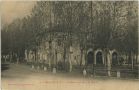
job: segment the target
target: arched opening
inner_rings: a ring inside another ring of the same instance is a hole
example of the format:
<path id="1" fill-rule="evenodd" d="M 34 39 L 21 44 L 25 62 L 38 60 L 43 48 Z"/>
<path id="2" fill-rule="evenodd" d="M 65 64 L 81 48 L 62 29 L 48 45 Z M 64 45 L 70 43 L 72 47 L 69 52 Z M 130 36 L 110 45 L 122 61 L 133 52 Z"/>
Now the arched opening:
<path id="1" fill-rule="evenodd" d="M 117 65 L 118 63 L 118 61 L 117 56 L 118 56 L 116 52 L 115 52 L 113 53 L 112 54 L 112 65 Z"/>
<path id="2" fill-rule="evenodd" d="M 102 54 L 103 53 L 99 51 L 98 53 L 97 51 L 96 58 L 96 64 L 103 64 Z"/>
<path id="3" fill-rule="evenodd" d="M 94 55 L 92 51 L 90 51 L 87 55 L 87 64 L 93 64 L 94 60 Z"/>

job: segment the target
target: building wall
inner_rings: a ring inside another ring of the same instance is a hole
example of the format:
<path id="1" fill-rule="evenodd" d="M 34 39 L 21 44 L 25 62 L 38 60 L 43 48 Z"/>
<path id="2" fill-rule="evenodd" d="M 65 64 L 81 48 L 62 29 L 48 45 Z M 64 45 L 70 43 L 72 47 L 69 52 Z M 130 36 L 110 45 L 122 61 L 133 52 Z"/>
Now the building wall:
<path id="1" fill-rule="evenodd" d="M 90 48 L 86 50 L 83 51 L 82 60 L 81 62 L 81 51 L 79 46 L 76 42 L 76 44 L 71 44 L 73 45 L 69 48 L 69 53 L 66 54 L 69 54 L 65 56 L 69 59 L 65 59 L 68 61 L 73 65 L 80 65 L 80 63 L 83 65 L 85 65 L 87 61 L 86 57 L 87 57 L 88 52 L 92 51 L 94 54 L 93 53 L 94 59 L 93 57 L 94 61 L 94 62 L 92 63 L 97 64 L 96 62 L 97 62 L 96 56 L 98 52 L 101 52 L 102 54 L 102 59 L 103 65 L 112 65 L 112 55 L 115 51 L 117 53 L 118 57 L 123 57 L 125 61 L 128 57 L 124 54 L 119 54 L 119 52 L 114 49 L 112 50 L 108 50 L 110 51 L 106 52 L 100 48 L 93 50 L 95 49 Z M 52 45 L 52 49 L 49 48 L 49 42 L 48 41 L 42 42 L 38 48 L 37 54 L 38 58 L 37 56 L 37 62 L 41 63 L 50 64 L 48 65 L 55 64 L 61 61 L 61 62 L 64 61 L 64 57 L 63 59 L 64 53 L 64 49 L 62 45 L 60 46 L 58 45 L 56 41 L 53 41 L 51 45 Z M 25 57 L 28 63 L 29 62 L 35 62 L 35 55 L 33 51 L 29 50 L 27 51 L 26 49 L 25 53 Z"/>

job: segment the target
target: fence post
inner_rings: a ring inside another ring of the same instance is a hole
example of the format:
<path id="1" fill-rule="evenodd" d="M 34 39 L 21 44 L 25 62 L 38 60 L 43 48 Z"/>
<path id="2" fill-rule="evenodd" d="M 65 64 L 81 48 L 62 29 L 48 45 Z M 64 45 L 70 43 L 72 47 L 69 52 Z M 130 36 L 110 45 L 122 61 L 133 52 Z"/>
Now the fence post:
<path id="1" fill-rule="evenodd" d="M 87 74 L 86 70 L 84 68 L 83 72 L 83 76 L 86 76 Z"/>
<path id="2" fill-rule="evenodd" d="M 110 78 L 111 74 L 111 73 L 109 69 L 108 70 L 108 75 Z"/>
<path id="3" fill-rule="evenodd" d="M 38 66 L 37 69 L 38 70 L 41 68 Z"/>
<path id="4" fill-rule="evenodd" d="M 52 73 L 53 71 L 53 74 L 56 74 L 56 68 L 54 66 Z"/>
<path id="5" fill-rule="evenodd" d="M 93 77 L 95 77 L 95 64 L 93 64 Z"/>
<path id="6" fill-rule="evenodd" d="M 138 80 L 139 78 L 139 63 L 138 65 Z"/>
<path id="7" fill-rule="evenodd" d="M 34 69 L 34 66 L 33 63 L 31 68 Z"/>
<path id="8" fill-rule="evenodd" d="M 45 65 L 44 67 L 44 71 L 47 71 L 47 67 Z"/>
<path id="9" fill-rule="evenodd" d="M 120 71 L 118 69 L 117 74 L 117 78 L 118 78 L 122 77 L 120 75 Z"/>

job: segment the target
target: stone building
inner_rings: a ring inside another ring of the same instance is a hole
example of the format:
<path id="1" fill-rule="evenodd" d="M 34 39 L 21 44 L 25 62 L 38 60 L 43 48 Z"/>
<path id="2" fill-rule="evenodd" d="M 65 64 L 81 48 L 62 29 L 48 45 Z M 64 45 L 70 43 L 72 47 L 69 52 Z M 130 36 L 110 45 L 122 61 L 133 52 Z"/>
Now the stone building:
<path id="1" fill-rule="evenodd" d="M 114 49 L 110 50 L 107 51 L 100 48 L 95 49 L 91 48 L 87 48 L 86 50 L 83 50 L 83 54 L 81 54 L 80 46 L 77 44 L 72 44 L 72 46 L 70 46 L 66 52 L 65 52 L 63 47 L 62 45 L 57 45 L 59 44 L 55 41 L 52 41 L 51 47 L 50 48 L 50 43 L 47 41 L 43 42 L 42 42 L 38 48 L 37 55 L 37 59 L 35 62 L 35 53 L 31 50 L 26 50 L 25 53 L 25 57 L 28 63 L 29 62 L 45 63 L 48 64 L 50 67 L 52 64 L 56 64 L 55 65 L 59 62 L 63 62 L 64 61 L 68 62 L 72 65 L 81 65 L 83 66 L 92 64 L 95 65 L 109 66 L 118 64 L 120 63 L 119 59 L 120 57 L 119 52 Z M 65 53 L 66 53 L 65 58 L 64 55 Z M 123 55 L 122 56 L 123 58 Z"/>
<path id="2" fill-rule="evenodd" d="M 90 33 L 84 34 L 83 40 L 85 41 L 82 41 L 83 46 L 81 48 L 80 38 L 82 37 L 78 37 L 77 33 L 61 31 L 57 31 L 61 29 L 59 28 L 55 28 L 58 30 L 51 30 L 54 32 L 49 32 L 47 35 L 47 37 L 43 38 L 39 44 L 39 45 L 36 50 L 36 55 L 35 52 L 32 50 L 26 50 L 25 53 L 25 57 L 26 61 L 30 63 L 34 63 L 38 65 L 46 65 L 49 67 L 58 67 L 56 66 L 60 63 L 64 63 L 62 64 L 68 63 L 71 69 L 73 65 L 74 66 L 81 66 L 86 67 L 91 65 L 96 66 L 106 67 L 107 69 L 110 68 L 110 69 L 115 66 L 118 65 L 124 65 L 129 64 L 129 56 L 124 52 L 117 51 L 117 50 L 113 48 L 109 49 L 110 48 L 104 48 L 97 46 L 95 46 L 91 39 L 93 38 L 89 37 L 88 38 L 89 34 Z M 139 56 L 133 55 L 132 56 L 132 61 L 130 60 L 132 65 L 135 63 L 137 63 L 138 57 Z M 85 36 L 86 35 L 88 36 Z"/>

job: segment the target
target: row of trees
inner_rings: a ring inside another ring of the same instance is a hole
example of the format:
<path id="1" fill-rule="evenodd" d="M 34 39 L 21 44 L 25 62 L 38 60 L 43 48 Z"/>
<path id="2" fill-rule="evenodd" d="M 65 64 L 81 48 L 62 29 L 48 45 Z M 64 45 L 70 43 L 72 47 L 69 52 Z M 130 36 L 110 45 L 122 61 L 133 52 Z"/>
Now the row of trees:
<path id="1" fill-rule="evenodd" d="M 38 47 L 42 40 L 45 40 L 50 42 L 54 39 L 58 32 L 62 34 L 56 39 L 64 43 L 65 52 L 67 52 L 73 42 L 78 42 L 80 45 L 81 53 L 84 49 L 88 47 L 98 48 L 98 47 L 103 49 L 108 48 L 114 48 L 118 50 L 123 52 L 127 52 L 129 54 L 133 53 L 137 54 L 138 48 L 138 6 L 136 1 L 101 1 L 58 1 L 38 1 L 32 10 L 31 15 L 25 17 L 25 18 L 21 19 L 17 19 L 10 24 L 9 25 L 5 25 L 2 29 L 2 53 L 3 55 L 16 53 L 18 57 L 24 57 L 24 53 L 25 49 L 30 49 L 35 51 L 33 52 L 37 52 Z M 82 57 L 82 53 L 81 54 Z"/>

